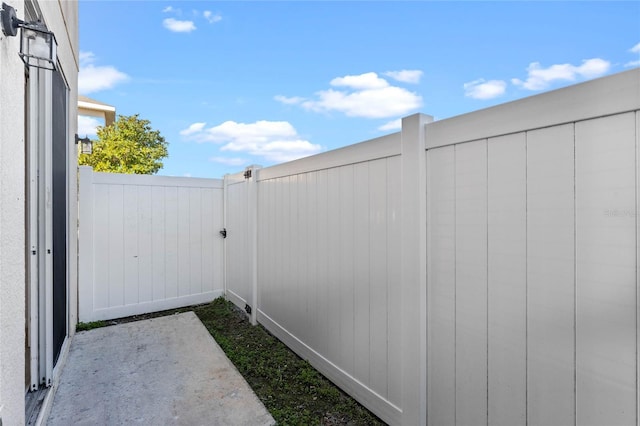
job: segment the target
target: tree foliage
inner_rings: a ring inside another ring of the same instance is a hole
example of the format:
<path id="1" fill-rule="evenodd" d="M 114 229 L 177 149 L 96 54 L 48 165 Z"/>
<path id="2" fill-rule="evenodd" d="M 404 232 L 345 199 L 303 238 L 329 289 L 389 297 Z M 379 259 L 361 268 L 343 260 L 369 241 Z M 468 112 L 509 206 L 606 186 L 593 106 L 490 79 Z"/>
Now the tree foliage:
<path id="1" fill-rule="evenodd" d="M 138 114 L 130 116 L 119 115 L 116 121 L 108 126 L 98 126 L 97 131 L 98 139 L 93 142 L 92 154 L 79 154 L 79 165 L 90 165 L 94 171 L 133 174 L 154 174 L 163 167 L 162 159 L 168 156 L 167 143 L 158 131 L 151 128 L 150 121 L 139 118 Z"/>

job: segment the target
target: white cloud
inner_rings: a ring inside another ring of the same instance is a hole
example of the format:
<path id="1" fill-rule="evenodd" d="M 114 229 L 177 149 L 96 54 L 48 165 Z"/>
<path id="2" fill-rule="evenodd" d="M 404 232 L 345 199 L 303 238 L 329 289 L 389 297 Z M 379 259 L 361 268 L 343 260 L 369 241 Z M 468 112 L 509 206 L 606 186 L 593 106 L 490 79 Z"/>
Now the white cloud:
<path id="1" fill-rule="evenodd" d="M 299 104 L 307 99 L 300 97 L 288 97 L 280 95 L 278 95 L 274 97 L 275 100 L 284 104 L 290 105 Z"/>
<path id="2" fill-rule="evenodd" d="M 483 79 L 479 79 L 464 84 L 465 96 L 477 99 L 491 99 L 502 95 L 505 93 L 507 82 L 500 80 L 494 80 L 486 81 Z"/>
<path id="3" fill-rule="evenodd" d="M 80 94 L 88 94 L 113 88 L 116 85 L 129 79 L 127 75 L 119 71 L 115 68 L 111 66 L 99 66 L 89 65 L 80 69 L 78 80 L 78 89 Z"/>
<path id="4" fill-rule="evenodd" d="M 389 85 L 387 81 L 381 78 L 375 72 L 370 72 L 359 75 L 346 75 L 348 76 L 334 78 L 330 83 L 332 86 L 343 87 L 349 87 L 355 89 L 378 89 L 388 87 Z"/>
<path id="5" fill-rule="evenodd" d="M 636 60 L 625 63 L 624 67 L 636 67 L 640 66 L 640 60 Z M 640 43 L 636 44 L 636 45 L 629 49 L 629 52 L 637 54 L 640 53 Z"/>
<path id="6" fill-rule="evenodd" d="M 91 52 L 81 52 L 79 56 L 80 58 L 80 67 L 78 79 L 78 92 L 85 95 L 95 92 L 110 89 L 118 84 L 129 80 L 129 76 L 112 66 L 97 66 L 92 63 L 95 61 L 95 55 Z"/>
<path id="7" fill-rule="evenodd" d="M 587 60 L 583 60 L 583 64 L 576 68 L 577 74 L 587 79 L 594 78 L 598 77 L 604 74 L 609 70 L 611 65 L 610 62 L 599 58 L 594 58 Z"/>
<path id="8" fill-rule="evenodd" d="M 183 20 L 172 18 L 167 18 L 163 20 L 163 26 L 167 29 L 173 32 L 191 32 L 197 29 L 197 28 L 193 20 Z M 222 16 L 209 10 L 201 12 L 199 10 L 193 9 L 190 15 L 195 18 L 199 18 L 201 16 L 207 21 L 212 24 L 216 23 L 222 20 Z M 177 9 L 171 6 L 167 6 L 161 11 L 164 13 L 169 13 L 177 17 L 182 17 L 184 12 L 180 9 Z"/>
<path id="9" fill-rule="evenodd" d="M 385 131 L 400 130 L 402 127 L 402 121 L 401 119 L 397 119 L 392 121 L 391 121 L 377 128 L 381 131 Z"/>
<path id="10" fill-rule="evenodd" d="M 87 65 L 95 61 L 95 54 L 92 52 L 81 51 L 79 55 L 80 63 L 81 68 L 82 66 Z"/>
<path id="11" fill-rule="evenodd" d="M 320 145 L 313 144 L 306 140 L 301 139 L 294 127 L 286 121 L 267 121 L 263 120 L 252 123 L 239 123 L 232 121 L 227 121 L 217 126 L 206 128 L 199 123 L 195 123 L 180 133 L 188 135 L 190 139 L 200 142 L 211 142 L 222 145 L 219 151 L 243 152 L 253 156 L 261 157 L 268 161 L 275 162 L 285 162 L 315 154 L 323 150 Z"/>
<path id="12" fill-rule="evenodd" d="M 326 112 L 337 111 L 352 117 L 379 118 L 388 118 L 403 115 L 422 106 L 422 97 L 403 88 L 390 85 L 386 80 L 380 77 L 374 72 L 370 72 L 359 75 L 349 75 L 332 79 L 330 84 L 340 89 L 331 88 L 317 92 L 315 99 L 308 99 L 300 97 L 289 97 L 278 95 L 273 99 L 286 104 L 298 104 L 305 109 L 317 112 Z"/>
<path id="13" fill-rule="evenodd" d="M 247 164 L 248 162 L 246 159 L 242 158 L 235 157 L 235 158 L 224 157 L 220 157 L 216 156 L 217 157 L 211 157 L 209 160 L 213 162 L 222 164 L 230 166 L 235 166 L 237 167 L 242 166 Z"/>
<path id="14" fill-rule="evenodd" d="M 511 80 L 513 84 L 517 85 L 529 90 L 542 90 L 548 88 L 554 81 L 574 81 L 579 77 L 586 79 L 594 78 L 605 74 L 611 66 L 610 62 L 599 58 L 591 58 L 593 59 L 584 60 L 580 66 L 576 66 L 571 64 L 560 64 L 552 65 L 547 68 L 542 68 L 539 62 L 532 62 L 527 69 L 528 73 L 528 77 L 525 81 L 515 78 Z"/>
<path id="15" fill-rule="evenodd" d="M 163 20 L 163 26 L 170 31 L 175 32 L 185 32 L 187 33 L 196 30 L 196 27 L 193 21 L 183 20 L 177 20 L 173 18 L 167 18 Z"/>
<path id="16" fill-rule="evenodd" d="M 97 135 L 96 128 L 104 124 L 96 118 L 87 116 L 79 115 L 77 118 L 77 127 L 78 125 L 77 134 L 81 137 L 88 137 L 93 138 Z"/>
<path id="17" fill-rule="evenodd" d="M 419 83 L 423 73 L 421 70 L 403 70 L 399 71 L 388 71 L 383 74 L 401 82 L 415 84 Z"/>
<path id="18" fill-rule="evenodd" d="M 180 135 L 186 136 L 198 133 L 198 132 L 202 131 L 206 124 L 205 122 L 198 122 L 191 124 L 188 128 L 181 131 L 180 130 Z"/>
<path id="19" fill-rule="evenodd" d="M 339 111 L 350 117 L 385 118 L 403 115 L 422 106 L 422 98 L 418 95 L 402 88 L 390 86 L 383 88 L 358 91 L 350 93 L 331 89 L 317 93 L 319 99 L 306 101 L 301 104 L 305 109 L 318 112 Z"/>
<path id="20" fill-rule="evenodd" d="M 215 14 L 210 11 L 207 10 L 203 12 L 203 14 L 204 18 L 210 23 L 214 23 L 218 22 L 222 20 L 222 16 L 218 14 Z"/>

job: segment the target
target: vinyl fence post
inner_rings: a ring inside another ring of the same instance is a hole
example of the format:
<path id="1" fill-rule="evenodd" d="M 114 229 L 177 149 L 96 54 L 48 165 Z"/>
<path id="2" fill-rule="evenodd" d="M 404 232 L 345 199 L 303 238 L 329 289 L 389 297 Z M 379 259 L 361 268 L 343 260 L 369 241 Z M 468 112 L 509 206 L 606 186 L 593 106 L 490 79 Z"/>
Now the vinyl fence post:
<path id="1" fill-rule="evenodd" d="M 248 223 L 249 247 L 251 259 L 251 281 L 252 285 L 251 290 L 252 297 L 251 304 L 252 308 L 250 318 L 252 325 L 257 325 L 258 297 L 258 259 L 257 238 L 258 228 L 257 230 L 258 188 L 257 174 L 260 166 L 251 166 L 251 177 L 247 180 L 248 210 Z"/>
<path id="2" fill-rule="evenodd" d="M 413 426 L 426 425 L 427 417 L 427 311 L 426 291 L 427 263 L 426 227 L 427 221 L 426 188 L 426 158 L 425 125 L 434 119 L 429 115 L 415 114 L 402 119 L 401 141 L 402 187 L 402 257 L 401 280 L 402 330 L 401 346 L 402 358 L 402 425 Z"/>
<path id="3" fill-rule="evenodd" d="M 222 276 L 223 284 L 223 294 L 225 299 L 228 300 L 227 287 L 228 265 L 226 232 L 223 239 L 223 248 L 222 253 L 223 257 L 222 262 L 223 268 L 223 278 Z M 226 231 L 228 225 L 227 220 L 227 214 L 229 198 L 228 193 L 228 188 L 229 174 L 225 174 L 223 177 L 223 229 Z"/>
<path id="4" fill-rule="evenodd" d="M 93 171 L 90 166 L 79 166 L 79 208 L 78 221 L 78 291 L 79 295 L 78 300 L 78 321 L 83 322 L 92 321 L 93 311 L 94 275 L 94 258 L 93 245 L 94 233 L 93 224 L 94 220 L 93 213 L 94 198 Z"/>

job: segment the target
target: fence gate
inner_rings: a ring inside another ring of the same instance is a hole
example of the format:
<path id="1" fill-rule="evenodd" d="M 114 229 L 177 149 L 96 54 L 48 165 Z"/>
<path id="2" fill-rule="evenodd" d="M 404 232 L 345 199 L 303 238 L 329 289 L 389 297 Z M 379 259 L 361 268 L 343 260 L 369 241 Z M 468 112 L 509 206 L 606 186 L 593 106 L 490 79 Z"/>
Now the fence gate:
<path id="1" fill-rule="evenodd" d="M 224 182 L 225 192 L 225 227 L 223 231 L 225 237 L 225 286 L 227 298 L 240 308 L 245 310 L 255 324 L 256 314 L 256 277 L 254 276 L 255 242 L 256 205 L 255 200 L 255 167 L 249 167 L 246 171 L 239 173 L 225 176 Z"/>
<path id="2" fill-rule="evenodd" d="M 79 297 L 79 321 L 104 320 L 208 302 L 224 293 L 223 268 L 223 239 L 219 232 L 223 227 L 223 180 L 194 178 L 94 173 L 90 167 L 82 166 L 80 170 Z"/>

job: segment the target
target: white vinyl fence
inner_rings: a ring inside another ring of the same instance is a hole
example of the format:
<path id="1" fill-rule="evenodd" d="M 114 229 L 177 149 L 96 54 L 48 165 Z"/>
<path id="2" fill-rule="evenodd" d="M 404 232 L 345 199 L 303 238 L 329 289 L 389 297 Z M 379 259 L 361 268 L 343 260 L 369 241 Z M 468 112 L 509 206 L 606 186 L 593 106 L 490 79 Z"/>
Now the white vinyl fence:
<path id="1" fill-rule="evenodd" d="M 223 264 L 227 297 L 286 344 L 386 422 L 395 425 L 638 425 L 640 372 L 639 317 L 640 302 L 638 229 L 640 118 L 640 70 L 636 69 L 446 120 L 434 121 L 421 113 L 403 119 L 401 132 L 297 161 L 229 176 L 223 181 L 179 179 L 168 185 L 157 176 L 134 182 L 81 169 L 80 320 L 134 313 L 152 307 L 207 300 L 223 292 Z M 224 263 L 220 229 L 227 229 Z"/>
<path id="2" fill-rule="evenodd" d="M 428 425 L 519 425 L 627 425 L 638 424 L 638 188 L 638 153 L 640 125 L 640 72 L 633 71 L 475 113 L 427 125 L 427 223 Z"/>
<path id="3" fill-rule="evenodd" d="M 211 301 L 224 293 L 223 270 L 223 240 L 219 232 L 223 227 L 223 189 L 222 180 L 96 173 L 86 166 L 80 166 L 79 242 L 79 321 L 102 320 L 162 310 Z"/>
<path id="4" fill-rule="evenodd" d="M 406 117 L 399 133 L 289 163 L 258 170 L 252 178 L 257 185 L 257 320 L 387 423 L 407 425 L 638 424 L 638 215 L 638 150 L 640 127 L 640 71 L 635 70 L 435 123 L 426 115 Z M 246 270 L 252 267 L 241 262 L 235 266 Z"/>
<path id="5" fill-rule="evenodd" d="M 225 208 L 225 271 L 226 297 L 241 309 L 246 309 L 254 325 L 256 324 L 256 312 L 251 310 L 251 306 L 256 306 L 257 282 L 257 272 L 255 267 L 256 211 L 256 203 L 254 179 L 248 173 L 255 173 L 254 167 L 250 167 L 245 172 L 225 176 L 224 180 Z"/>
<path id="6" fill-rule="evenodd" d="M 399 419 L 401 396 L 400 355 L 401 309 L 399 288 L 400 264 L 400 134 L 394 134 L 380 139 L 330 152 L 320 156 L 258 171 L 258 321 L 324 372 L 332 380 L 376 408 L 379 415 L 388 420 Z"/>

